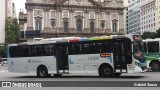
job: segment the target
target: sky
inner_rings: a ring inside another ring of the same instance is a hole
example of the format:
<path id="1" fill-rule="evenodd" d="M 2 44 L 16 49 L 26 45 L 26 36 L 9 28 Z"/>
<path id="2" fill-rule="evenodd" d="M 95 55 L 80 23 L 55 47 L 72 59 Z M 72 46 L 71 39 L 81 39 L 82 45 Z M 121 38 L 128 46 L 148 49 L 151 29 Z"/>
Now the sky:
<path id="1" fill-rule="evenodd" d="M 25 9 L 25 4 L 26 0 L 14 0 L 12 1 L 16 4 L 15 5 L 16 10 L 17 18 L 21 8 L 25 11 L 23 12 L 27 11 Z"/>

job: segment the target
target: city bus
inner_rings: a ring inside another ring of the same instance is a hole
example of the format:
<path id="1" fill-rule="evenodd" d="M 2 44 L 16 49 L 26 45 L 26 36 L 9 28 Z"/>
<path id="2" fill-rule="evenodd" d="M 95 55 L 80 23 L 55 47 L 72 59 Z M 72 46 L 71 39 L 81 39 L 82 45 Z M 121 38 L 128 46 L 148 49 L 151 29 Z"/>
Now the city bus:
<path id="1" fill-rule="evenodd" d="M 155 38 L 157 39 L 149 39 L 143 40 L 144 44 L 143 43 L 144 47 L 144 50 L 146 54 L 146 57 L 147 65 L 150 69 L 151 68 L 152 71 L 160 71 L 160 47 L 159 49 L 160 45 L 160 38 Z"/>
<path id="2" fill-rule="evenodd" d="M 143 72 L 147 70 L 147 65 L 144 56 L 144 50 L 142 40 L 140 36 L 138 35 L 130 35 L 118 36 L 114 35 L 116 36 L 109 36 L 93 37 L 89 38 L 81 37 L 74 37 L 58 38 L 44 39 L 39 41 L 33 42 L 28 42 L 8 45 L 8 59 L 7 57 L 8 63 L 8 71 L 10 72 L 27 73 L 33 73 L 37 74 L 37 76 L 41 78 L 51 76 L 49 75 L 60 76 L 66 74 L 71 74 L 73 75 L 78 74 L 83 74 L 98 75 L 102 77 L 110 77 L 115 76 L 115 77 L 119 76 L 123 73 Z"/>

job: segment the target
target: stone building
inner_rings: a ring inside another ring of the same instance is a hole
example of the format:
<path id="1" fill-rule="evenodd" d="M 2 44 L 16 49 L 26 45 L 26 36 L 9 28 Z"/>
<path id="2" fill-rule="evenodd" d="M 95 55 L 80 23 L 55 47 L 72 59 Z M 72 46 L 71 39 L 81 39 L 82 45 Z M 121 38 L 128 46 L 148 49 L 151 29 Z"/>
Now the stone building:
<path id="1" fill-rule="evenodd" d="M 19 28 L 21 33 L 21 37 L 20 40 L 24 39 L 24 37 L 25 39 L 24 34 L 27 28 L 27 14 L 25 14 L 23 10 L 20 10 L 18 19 L 19 21 Z"/>
<path id="2" fill-rule="evenodd" d="M 106 35 L 119 34 L 121 35 L 125 33 L 124 26 L 124 12 L 123 0 L 26 0 L 27 20 L 27 29 L 24 34 L 26 38 L 45 37 L 43 38 L 56 37 L 60 37 L 77 36 L 86 37 L 95 36 Z"/>

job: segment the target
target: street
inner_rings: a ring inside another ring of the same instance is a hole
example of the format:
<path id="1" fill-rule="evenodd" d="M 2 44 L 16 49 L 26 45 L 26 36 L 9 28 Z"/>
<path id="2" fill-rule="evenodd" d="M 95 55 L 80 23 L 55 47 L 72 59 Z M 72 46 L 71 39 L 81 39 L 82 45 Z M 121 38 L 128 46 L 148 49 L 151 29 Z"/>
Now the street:
<path id="1" fill-rule="evenodd" d="M 94 85 L 98 85 L 104 83 L 104 82 L 117 81 L 160 81 L 160 72 L 151 72 L 139 73 L 127 74 L 123 74 L 119 77 L 105 78 L 98 77 L 97 75 L 64 75 L 61 77 L 56 77 L 52 76 L 48 78 L 37 78 L 35 74 L 17 73 L 12 73 L 7 71 L 7 67 L 4 67 L 0 66 L 0 81 L 41 81 L 46 81 L 61 82 L 59 81 L 63 82 L 67 81 L 71 82 L 72 86 L 76 85 L 78 83 L 73 83 L 73 81 L 79 82 L 90 82 L 94 83 L 93 88 L 86 87 L 76 88 L 78 90 L 104 90 L 110 87 L 94 87 Z M 52 88 L 59 90 L 67 89 L 62 87 L 66 86 L 64 85 L 63 84 L 61 88 L 59 87 L 53 86 Z M 148 90 L 146 89 L 151 90 L 146 87 L 137 87 L 136 90 L 144 90 L 142 89 Z M 66 90 L 76 90 L 75 89 L 75 87 L 67 87 L 70 88 Z M 1 88 L 0 90 L 9 90 L 12 88 Z M 34 90 L 44 90 L 41 88 L 34 88 Z M 153 90 L 158 90 L 158 87 L 152 87 Z M 130 88 L 130 90 L 135 89 L 134 87 L 132 88 Z M 117 89 L 112 87 L 112 90 Z M 48 90 L 52 90 L 51 89 L 47 87 Z M 27 88 L 22 88 L 25 90 L 27 90 Z M 88 84 L 88 85 L 85 86 L 93 86 Z M 124 87 L 123 86 L 123 90 L 125 90 L 124 88 Z M 130 87 L 125 87 L 125 88 L 129 88 Z M 17 90 L 16 87 L 15 90 Z M 61 86 L 61 85 L 57 85 L 60 86 Z M 83 83 L 79 83 L 81 84 Z M 150 86 L 149 88 L 151 88 Z"/>

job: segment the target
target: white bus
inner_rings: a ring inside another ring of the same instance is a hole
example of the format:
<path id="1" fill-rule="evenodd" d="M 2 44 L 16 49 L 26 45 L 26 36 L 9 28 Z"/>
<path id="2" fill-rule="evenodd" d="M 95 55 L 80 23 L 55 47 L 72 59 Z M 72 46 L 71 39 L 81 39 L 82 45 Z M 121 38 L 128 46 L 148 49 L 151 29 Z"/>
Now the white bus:
<path id="1" fill-rule="evenodd" d="M 104 36 L 100 37 L 84 38 L 77 38 L 79 37 L 73 38 L 62 38 L 58 40 L 50 39 L 43 40 L 36 42 L 28 43 L 12 44 L 8 45 L 8 68 L 10 72 L 27 73 L 33 73 L 37 74 L 38 77 L 47 77 L 51 75 L 52 74 L 56 76 L 60 76 L 64 74 L 96 74 L 102 77 L 106 77 L 119 76 L 123 73 L 143 72 L 147 69 L 146 64 L 144 57 L 143 47 L 141 37 L 137 35 L 130 35 L 126 37 L 124 36 Z"/>

